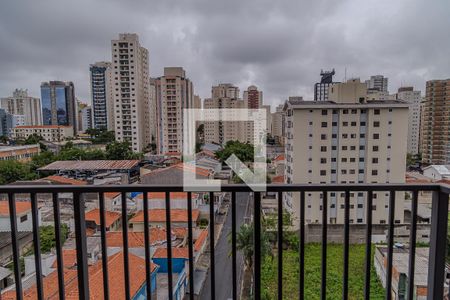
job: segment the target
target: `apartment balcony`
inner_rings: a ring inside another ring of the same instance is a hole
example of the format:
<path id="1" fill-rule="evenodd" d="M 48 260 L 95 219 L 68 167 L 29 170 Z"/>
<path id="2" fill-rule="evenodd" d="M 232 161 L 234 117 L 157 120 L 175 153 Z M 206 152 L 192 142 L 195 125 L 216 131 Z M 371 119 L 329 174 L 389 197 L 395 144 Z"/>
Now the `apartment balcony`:
<path id="1" fill-rule="evenodd" d="M 372 240 L 372 214 L 373 192 L 389 192 L 389 203 L 387 231 L 387 244 L 385 250 L 385 299 L 393 299 L 392 283 L 398 274 L 393 268 L 394 246 L 396 191 L 412 192 L 411 219 L 410 225 L 408 271 L 405 299 L 416 299 L 414 292 L 415 270 L 424 265 L 416 266 L 416 240 L 418 217 L 418 196 L 420 192 L 432 193 L 431 223 L 427 283 L 427 299 L 444 299 L 445 267 L 450 186 L 434 184 L 373 184 L 321 185 L 273 184 L 267 186 L 267 192 L 276 193 L 277 241 L 273 251 L 277 262 L 275 299 L 285 299 L 283 285 L 287 279 L 283 274 L 283 207 L 283 195 L 298 194 L 300 211 L 298 274 L 298 299 L 305 299 L 305 282 L 311 274 L 305 273 L 305 266 L 308 262 L 305 255 L 305 207 L 306 193 L 322 193 L 320 201 L 323 207 L 329 207 L 329 194 L 333 192 L 345 193 L 345 200 L 343 232 L 341 265 L 343 277 L 335 278 L 327 272 L 327 250 L 330 244 L 328 239 L 330 223 L 320 224 L 320 286 L 314 292 L 317 299 L 330 299 L 329 286 L 339 282 L 342 286 L 339 299 L 348 299 L 350 286 L 349 278 L 350 266 L 350 193 L 366 192 L 366 222 L 363 226 L 365 239 L 363 243 L 365 250 L 364 264 L 355 267 L 365 270 L 361 288 L 362 298 L 371 300 L 371 271 L 374 267 L 371 262 Z M 31 284 L 21 279 L 21 260 L 19 246 L 17 194 L 28 194 L 31 207 L 35 276 L 35 287 L 36 299 L 48 299 L 46 279 L 43 275 L 41 248 L 39 237 L 38 195 L 50 194 L 49 200 L 53 205 L 56 246 L 56 269 L 57 278 L 54 297 L 73 299 L 73 294 L 66 295 L 68 273 L 62 254 L 60 194 L 72 194 L 72 200 L 76 248 L 75 269 L 70 270 L 77 273 L 71 280 L 70 285 L 75 285 L 78 299 L 87 299 L 100 288 L 105 299 L 117 299 L 118 295 L 110 293 L 112 289 L 118 290 L 117 286 L 112 287 L 109 279 L 118 275 L 112 274 L 107 260 L 101 260 L 99 266 L 103 270 L 100 281 L 101 287 L 90 285 L 92 272 L 88 265 L 87 233 L 84 195 L 98 194 L 101 249 L 102 257 L 108 257 L 107 222 L 105 195 L 112 192 L 121 193 L 120 234 L 123 245 L 123 285 L 119 289 L 125 295 L 123 299 L 137 299 L 131 294 L 132 278 L 129 245 L 129 226 L 127 194 L 139 192 L 143 193 L 143 215 L 145 250 L 145 283 L 152 283 L 152 266 L 149 221 L 149 204 L 148 193 L 165 193 L 165 218 L 163 222 L 167 233 L 167 295 L 165 299 L 180 299 L 174 292 L 175 285 L 173 270 L 174 251 L 172 247 L 171 230 L 173 226 L 171 210 L 171 192 L 184 192 L 183 186 L 175 185 L 90 185 L 72 186 L 66 185 L 28 186 L 0 185 L 0 191 L 7 199 L 12 240 L 13 264 L 15 287 L 12 291 L 16 299 L 23 299 L 23 292 Z M 231 219 L 230 251 L 222 251 L 225 256 L 231 255 L 232 271 L 229 278 L 225 278 L 221 269 L 217 269 L 219 250 L 209 246 L 209 269 L 207 279 L 210 289 L 211 297 L 201 299 L 215 299 L 218 286 L 224 284 L 232 299 L 239 299 L 241 278 L 238 274 L 237 226 L 236 221 L 238 200 L 237 193 L 251 193 L 249 209 L 252 214 L 254 248 L 251 287 L 253 299 L 262 299 L 261 270 L 263 263 L 261 248 L 262 226 L 262 192 L 254 192 L 245 185 L 222 185 L 219 191 L 231 193 L 230 211 Z M 188 243 L 187 274 L 194 274 L 194 248 L 193 241 L 192 192 L 188 192 L 186 197 Z M 214 245 L 216 213 L 213 204 L 207 209 L 210 221 L 208 225 L 210 245 Z M 186 299 L 194 299 L 195 276 L 189 276 L 186 288 Z M 140 300 L 155 293 L 152 284 L 144 284 Z M 329 220 L 328 209 L 322 209 L 322 220 Z M 209 192 L 209 199 L 215 199 L 214 192 Z M 203 187 L 202 192 L 209 188 Z M 222 300 L 223 295 L 217 295 Z"/>

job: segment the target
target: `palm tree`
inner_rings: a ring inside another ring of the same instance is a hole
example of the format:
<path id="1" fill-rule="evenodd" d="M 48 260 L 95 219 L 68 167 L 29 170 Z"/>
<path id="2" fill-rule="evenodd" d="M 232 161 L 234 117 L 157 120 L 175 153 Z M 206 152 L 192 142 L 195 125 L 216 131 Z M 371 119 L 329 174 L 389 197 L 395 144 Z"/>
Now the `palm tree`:
<path id="1" fill-rule="evenodd" d="M 246 268 L 251 269 L 253 265 L 254 245 L 253 239 L 254 237 L 254 224 L 242 224 L 240 229 L 236 236 L 236 246 L 237 250 L 241 251 L 244 257 Z M 271 250 L 270 243 L 268 237 L 265 232 L 266 231 L 261 231 L 261 256 L 264 257 L 271 254 Z"/>

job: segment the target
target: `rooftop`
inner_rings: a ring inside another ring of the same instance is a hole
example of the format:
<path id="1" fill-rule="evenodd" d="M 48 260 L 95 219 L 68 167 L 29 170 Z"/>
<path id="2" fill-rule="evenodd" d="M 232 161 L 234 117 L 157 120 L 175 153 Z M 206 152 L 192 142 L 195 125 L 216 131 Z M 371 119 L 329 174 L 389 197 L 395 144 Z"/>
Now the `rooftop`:
<path id="1" fill-rule="evenodd" d="M 31 204 L 30 202 L 20 201 L 15 201 L 16 213 L 18 214 L 22 214 L 26 213 L 31 210 Z M 8 201 L 0 201 L 0 216 L 4 216 L 9 217 L 10 214 L 9 205 Z"/>
<path id="2" fill-rule="evenodd" d="M 105 227 L 109 227 L 115 222 L 121 218 L 121 214 L 117 212 L 105 211 Z M 98 209 L 93 209 L 85 214 L 85 220 L 88 221 L 93 221 L 98 226 L 100 226 L 100 210 Z"/>
<path id="3" fill-rule="evenodd" d="M 88 160 L 84 161 L 56 161 L 50 164 L 45 166 L 38 169 L 38 171 L 66 171 L 77 170 L 81 171 L 92 170 L 102 170 L 106 171 L 111 170 L 129 170 L 138 166 L 139 160 Z"/>
<path id="4" fill-rule="evenodd" d="M 150 223 L 155 222 L 166 222 L 166 209 L 150 209 L 148 212 Z M 188 222 L 188 217 L 187 210 L 181 209 L 171 209 L 170 214 L 171 222 Z M 144 222 L 144 215 L 143 211 L 140 211 L 128 222 L 133 223 L 140 222 Z M 199 210 L 193 208 L 192 213 L 192 217 L 193 223 L 197 221 L 199 217 Z"/>
<path id="5" fill-rule="evenodd" d="M 189 259 L 189 255 L 187 246 L 182 248 L 172 248 L 172 257 L 175 258 L 182 258 Z M 163 247 L 164 248 L 157 248 L 154 253 L 153 258 L 167 258 L 167 249 Z"/>
<path id="6" fill-rule="evenodd" d="M 49 129 L 66 128 L 72 128 L 72 126 L 58 125 L 24 125 L 22 126 L 17 126 L 14 128 L 21 129 Z"/>
<path id="7" fill-rule="evenodd" d="M 86 181 L 74 179 L 62 176 L 57 175 L 53 175 L 38 180 L 41 181 L 49 181 L 53 183 L 59 184 L 76 185 L 86 185 L 87 183 Z"/>

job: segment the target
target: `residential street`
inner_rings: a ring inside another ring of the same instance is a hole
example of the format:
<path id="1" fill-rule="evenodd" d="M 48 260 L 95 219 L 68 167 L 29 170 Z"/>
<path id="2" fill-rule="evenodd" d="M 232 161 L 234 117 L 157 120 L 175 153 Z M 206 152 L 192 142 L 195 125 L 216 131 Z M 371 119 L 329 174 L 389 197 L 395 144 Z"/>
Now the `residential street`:
<path id="1" fill-rule="evenodd" d="M 228 240 L 228 237 L 232 230 L 231 217 L 231 204 L 229 210 L 229 211 L 220 236 L 215 248 L 215 268 L 216 272 L 215 277 L 216 283 L 215 287 L 216 291 L 215 299 L 220 300 L 232 299 L 232 267 L 231 248 L 231 244 Z M 247 206 L 249 199 L 249 193 L 236 193 L 236 225 L 237 231 L 242 224 L 243 224 Z M 211 299 L 211 294 L 210 276 L 208 275 L 203 288 L 200 299 Z M 239 293 L 242 273 L 243 263 L 242 257 L 238 251 L 237 262 L 237 270 L 238 278 L 237 282 L 238 286 L 238 295 Z"/>

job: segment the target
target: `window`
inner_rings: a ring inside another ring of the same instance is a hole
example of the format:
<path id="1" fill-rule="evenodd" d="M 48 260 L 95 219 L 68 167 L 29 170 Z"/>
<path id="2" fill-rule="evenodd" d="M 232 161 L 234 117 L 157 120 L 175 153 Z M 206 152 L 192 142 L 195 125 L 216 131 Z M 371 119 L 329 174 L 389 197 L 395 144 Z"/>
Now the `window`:
<path id="1" fill-rule="evenodd" d="M 353 139 L 357 138 L 356 137 L 356 134 L 352 134 L 349 136 Z"/>
<path id="2" fill-rule="evenodd" d="M 352 109 L 351 112 L 353 114 L 357 114 L 357 109 Z"/>
<path id="3" fill-rule="evenodd" d="M 343 169 L 341 170 L 341 174 L 346 175 L 347 174 L 347 170 Z"/>
<path id="4" fill-rule="evenodd" d="M 354 169 L 350 169 L 349 172 L 349 174 L 355 174 L 355 170 Z"/>
<path id="5" fill-rule="evenodd" d="M 351 126 L 356 126 L 356 122 L 351 122 Z"/>
<path id="6" fill-rule="evenodd" d="M 332 134 L 332 138 L 334 139 L 337 138 L 337 134 Z"/>
<path id="7" fill-rule="evenodd" d="M 338 110 L 337 109 L 333 109 L 332 113 L 333 111 L 333 114 L 337 114 L 338 112 Z"/>
<path id="8" fill-rule="evenodd" d="M 373 150 L 374 152 L 378 152 L 379 148 L 378 146 L 373 146 Z"/>
<path id="9" fill-rule="evenodd" d="M 331 157 L 331 162 L 336 162 L 336 158 L 334 156 L 332 159 Z"/>
<path id="10" fill-rule="evenodd" d="M 363 208 L 363 204 L 357 204 L 357 208 Z"/>
<path id="11" fill-rule="evenodd" d="M 337 146 L 332 146 L 332 150 L 337 150 Z"/>
<path id="12" fill-rule="evenodd" d="M 28 215 L 24 215 L 20 217 L 20 223 L 22 223 L 28 220 Z"/>
<path id="13" fill-rule="evenodd" d="M 331 174 L 336 174 L 336 170 L 334 169 L 332 169 L 331 172 Z"/>
<path id="14" fill-rule="evenodd" d="M 357 223 L 362 223 L 364 221 L 360 218 L 358 218 L 357 221 Z"/>
<path id="15" fill-rule="evenodd" d="M 326 170 L 320 170 L 320 176 L 326 176 Z"/>
<path id="16" fill-rule="evenodd" d="M 326 128 L 327 126 L 327 122 L 322 122 L 321 125 L 322 128 Z"/>
<path id="17" fill-rule="evenodd" d="M 348 122 L 343 122 L 343 126 L 348 126 Z"/>
<path id="18" fill-rule="evenodd" d="M 374 115 L 380 115 L 380 109 L 375 109 L 374 111 Z"/>
<path id="19" fill-rule="evenodd" d="M 378 158 L 372 158 L 372 163 L 377 164 L 378 162 Z"/>
<path id="20" fill-rule="evenodd" d="M 347 158 L 341 158 L 341 162 L 347 162 Z"/>
<path id="21" fill-rule="evenodd" d="M 365 138 L 365 134 L 360 134 L 360 138 Z"/>
<path id="22" fill-rule="evenodd" d="M 365 150 L 365 146 L 363 145 L 362 144 L 359 148 L 359 150 Z"/>
<path id="23" fill-rule="evenodd" d="M 343 112 L 343 114 L 348 114 L 348 109 L 344 109 Z"/>
<path id="24" fill-rule="evenodd" d="M 327 159 L 325 158 L 321 158 L 320 161 L 321 164 L 326 164 L 327 163 Z"/>
<path id="25" fill-rule="evenodd" d="M 348 134 L 342 134 L 342 138 L 348 138 Z"/>
<path id="26" fill-rule="evenodd" d="M 342 146 L 342 150 L 347 150 L 348 147 L 346 146 Z"/>
<path id="27" fill-rule="evenodd" d="M 326 152 L 327 151 L 327 147 L 325 146 L 321 146 L 321 152 Z"/>
<path id="28" fill-rule="evenodd" d="M 350 162 L 355 162 L 356 160 L 356 158 L 352 157 L 351 159 L 350 157 Z"/>
<path id="29" fill-rule="evenodd" d="M 332 122 L 332 126 L 337 126 L 337 122 Z"/>
<path id="30" fill-rule="evenodd" d="M 379 139 L 379 135 L 380 134 L 377 133 L 373 134 L 373 139 Z"/>
<path id="31" fill-rule="evenodd" d="M 309 125 L 313 125 L 313 122 L 309 122 Z"/>
<path id="32" fill-rule="evenodd" d="M 359 169 L 358 173 L 360 174 L 364 174 L 364 169 Z"/>
<path id="33" fill-rule="evenodd" d="M 374 127 L 380 127 L 380 122 L 378 121 L 374 121 L 373 124 Z"/>
<path id="34" fill-rule="evenodd" d="M 356 151 L 356 146 L 350 146 L 350 150 L 354 151 L 355 149 Z"/>
<path id="35" fill-rule="evenodd" d="M 327 135 L 325 134 L 321 134 L 321 140 L 326 140 L 327 139 Z"/>
<path id="36" fill-rule="evenodd" d="M 378 171 L 376 170 L 372 170 L 372 174 L 373 176 L 377 176 L 378 175 Z"/>
<path id="37" fill-rule="evenodd" d="M 323 111 L 322 109 L 322 115 L 327 115 L 328 114 L 328 110 L 324 109 Z"/>
<path id="38" fill-rule="evenodd" d="M 360 126 L 366 126 L 366 122 L 360 122 Z"/>

